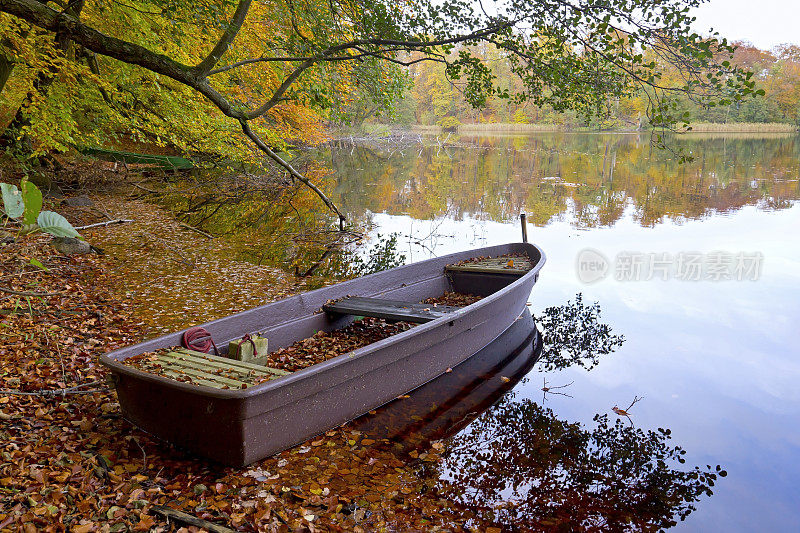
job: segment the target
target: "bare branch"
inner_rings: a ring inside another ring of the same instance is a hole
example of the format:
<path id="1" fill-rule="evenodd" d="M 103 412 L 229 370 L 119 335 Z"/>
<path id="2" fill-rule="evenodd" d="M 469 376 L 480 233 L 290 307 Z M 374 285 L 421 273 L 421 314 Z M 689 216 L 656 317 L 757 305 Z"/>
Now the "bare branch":
<path id="1" fill-rule="evenodd" d="M 59 293 L 39 292 L 34 292 L 18 291 L 1 287 L 0 286 L 0 291 L 5 293 L 20 296 L 43 297 L 57 296 Z"/>
<path id="2" fill-rule="evenodd" d="M 318 195 L 326 206 L 339 217 L 339 221 L 340 229 L 343 229 L 344 222 L 346 218 L 332 201 L 314 184 L 274 152 L 251 128 L 247 120 L 240 118 L 240 123 L 243 131 L 260 149 L 279 165 L 289 172 L 291 176 L 303 183 Z"/>

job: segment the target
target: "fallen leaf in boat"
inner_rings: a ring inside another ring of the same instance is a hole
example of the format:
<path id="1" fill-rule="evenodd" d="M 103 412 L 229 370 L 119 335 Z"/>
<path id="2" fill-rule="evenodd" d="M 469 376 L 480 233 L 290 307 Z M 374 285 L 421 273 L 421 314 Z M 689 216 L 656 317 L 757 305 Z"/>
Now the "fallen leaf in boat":
<path id="1" fill-rule="evenodd" d="M 512 268 L 514 267 L 514 263 L 513 259 L 507 262 L 507 267 Z"/>
<path id="2" fill-rule="evenodd" d="M 507 383 L 511 381 L 511 379 L 507 377 L 503 376 L 501 376 L 501 379 L 502 381 Z"/>

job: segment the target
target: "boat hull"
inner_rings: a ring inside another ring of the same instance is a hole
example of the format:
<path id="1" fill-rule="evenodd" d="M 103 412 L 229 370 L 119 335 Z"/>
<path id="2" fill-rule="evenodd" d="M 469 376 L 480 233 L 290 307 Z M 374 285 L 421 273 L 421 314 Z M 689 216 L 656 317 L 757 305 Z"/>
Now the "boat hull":
<path id="1" fill-rule="evenodd" d="M 352 317 L 332 317 L 318 311 L 327 300 L 353 295 L 418 301 L 457 287 L 463 292 L 481 293 L 485 298 L 446 316 L 292 374 L 243 390 L 222 390 L 188 384 L 143 372 L 120 362 L 133 355 L 180 344 L 180 331 L 104 355 L 101 361 L 112 370 L 123 415 L 141 429 L 196 454 L 229 465 L 243 466 L 292 446 L 357 417 L 423 385 L 469 358 L 503 333 L 521 315 L 545 259 L 541 250 L 530 244 L 519 243 L 463 252 L 412 264 L 288 298 L 202 325 L 221 343 L 258 330 L 270 339 L 271 350 L 286 346 L 317 331 L 339 329 L 352 321 Z M 476 256 L 499 256 L 509 253 L 526 253 L 534 266 L 527 274 L 495 286 L 483 279 L 465 281 L 444 272 L 445 265 Z"/>
<path id="2" fill-rule="evenodd" d="M 456 367 L 450 372 L 442 375 L 411 392 L 407 398 L 397 399 L 353 421 L 350 426 L 373 439 L 388 439 L 410 452 L 430 441 L 445 439 L 459 432 L 498 401 L 530 372 L 540 357 L 543 347 L 542 338 L 529 311 L 525 310 L 515 322 L 494 341 Z"/>

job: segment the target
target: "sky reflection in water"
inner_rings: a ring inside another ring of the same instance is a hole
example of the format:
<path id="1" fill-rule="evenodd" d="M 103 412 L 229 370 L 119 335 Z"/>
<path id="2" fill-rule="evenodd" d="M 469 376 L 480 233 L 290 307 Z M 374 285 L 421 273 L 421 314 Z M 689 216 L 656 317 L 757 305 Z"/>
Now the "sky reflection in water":
<path id="1" fill-rule="evenodd" d="M 800 387 L 800 351 L 796 340 L 800 310 L 800 207 L 797 203 L 797 139 L 749 140 L 745 148 L 720 153 L 720 140 L 714 140 L 707 154 L 719 167 L 704 170 L 691 185 L 699 196 L 687 193 L 687 176 L 666 163 L 657 185 L 630 186 L 618 197 L 606 190 L 574 200 L 575 188 L 566 187 L 556 203 L 562 207 L 539 226 L 529 226 L 530 240 L 543 247 L 549 259 L 531 298 L 534 315 L 549 306 L 562 305 L 581 291 L 586 302 L 600 301 L 604 320 L 627 339 L 624 345 L 590 372 L 577 367 L 547 374 L 550 385 L 574 382 L 567 390 L 574 398 L 550 395 L 546 404 L 562 420 L 591 425 L 596 412 L 614 416 L 612 406 L 627 406 L 635 395 L 646 397 L 630 410 L 638 428 L 670 427 L 674 443 L 687 449 L 687 464 L 721 464 L 730 474 L 717 482 L 714 496 L 700 501 L 697 511 L 678 527 L 687 530 L 800 530 Z M 549 180 L 532 171 L 533 187 L 513 171 L 503 179 L 501 168 L 491 187 L 508 201 L 491 213 L 480 209 L 492 203 L 464 199 L 467 191 L 456 186 L 453 198 L 439 198 L 441 210 L 418 205 L 425 188 L 408 186 L 409 181 L 431 180 L 416 175 L 411 163 L 404 183 L 388 179 L 396 170 L 391 158 L 364 171 L 360 177 L 344 178 L 379 184 L 384 195 L 362 195 L 364 210 L 376 209 L 373 233 L 401 232 L 401 250 L 413 261 L 474 247 L 520 240 L 518 222 L 506 220 L 538 198 Z M 762 252 L 764 269 L 758 281 L 616 281 L 613 274 L 593 284 L 582 284 L 576 273 L 576 259 L 584 248 L 593 248 L 612 260 L 620 252 Z M 616 198 L 621 210 L 607 223 L 586 223 L 586 212 L 596 212 L 608 198 Z M 515 388 L 517 397 L 542 402 L 541 379 L 535 372 Z M 673 203 L 688 202 L 684 215 L 678 206 L 643 217 L 656 197 L 669 202 L 669 190 L 678 191 Z M 650 175 L 659 164 L 636 162 L 630 154 L 630 180 L 640 171 Z M 597 136 L 585 136 L 585 153 L 604 149 Z M 456 149 L 447 157 L 456 157 L 445 178 L 459 175 Z M 707 202 L 710 189 L 714 198 L 729 198 L 728 207 Z M 585 184 L 597 178 L 587 166 Z M 469 192 L 474 200 L 486 192 L 472 188 Z M 720 168 L 732 169 L 720 180 Z M 517 186 L 497 186 L 515 179 Z M 609 162 L 608 154 L 594 153 Z"/>

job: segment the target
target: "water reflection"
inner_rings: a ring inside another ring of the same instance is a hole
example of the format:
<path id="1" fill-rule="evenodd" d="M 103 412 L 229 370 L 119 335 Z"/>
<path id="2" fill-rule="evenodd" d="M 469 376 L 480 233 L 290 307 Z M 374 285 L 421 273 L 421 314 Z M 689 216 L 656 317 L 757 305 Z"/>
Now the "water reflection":
<path id="1" fill-rule="evenodd" d="M 608 227 L 627 217 L 643 226 L 653 226 L 667 218 L 679 224 L 714 213 L 729 212 L 751 205 L 767 211 L 788 208 L 800 195 L 800 139 L 796 136 L 751 137 L 745 135 L 730 137 L 692 135 L 675 138 L 674 144 L 695 159 L 682 165 L 670 153 L 654 150 L 647 135 L 538 134 L 533 136 L 450 139 L 444 146 L 429 138 L 403 148 L 390 145 L 366 146 L 334 141 L 326 150 L 305 152 L 295 163 L 347 210 L 353 233 L 339 233 L 315 196 L 296 183 L 277 186 L 273 180 L 250 174 L 205 173 L 197 178 L 164 184 L 160 202 L 171 209 L 184 223 L 216 236 L 224 236 L 234 250 L 232 258 L 260 265 L 274 265 L 294 274 L 333 276 L 347 270 L 348 259 L 338 254 L 359 241 L 359 233 L 380 217 L 405 214 L 412 220 L 436 220 L 509 221 L 524 209 L 534 224 L 543 225 L 566 219 L 576 228 Z M 412 235 L 417 246 L 431 250 L 437 246 L 423 235 Z"/>
<path id="2" fill-rule="evenodd" d="M 470 360 L 410 394 L 354 422 L 355 427 L 371 436 L 391 440 L 399 451 L 408 451 L 434 440 L 443 439 L 442 463 L 421 462 L 421 475 L 437 479 L 436 488 L 480 529 L 490 525 L 509 531 L 635 530 L 646 531 L 671 527 L 691 513 L 702 496 L 710 496 L 717 476 L 728 475 L 720 468 L 682 467 L 684 450 L 669 443 L 670 429 L 640 430 L 618 419 L 611 423 L 606 415 L 595 415 L 591 428 L 562 420 L 555 412 L 512 390 L 540 358 L 541 368 L 564 368 L 571 366 L 590 368 L 623 344 L 624 338 L 613 333 L 609 325 L 600 322 L 600 304 L 585 305 L 579 293 L 573 301 L 546 309 L 540 322 L 545 328 L 541 339 L 527 310 L 508 331 Z"/>
<path id="3" fill-rule="evenodd" d="M 223 237 L 233 252 L 230 258 L 259 265 L 277 265 L 287 271 L 297 274 L 312 274 L 323 263 L 337 259 L 335 252 L 358 240 L 359 235 L 349 232 L 341 232 L 332 225 L 328 212 L 320 208 L 319 201 L 306 187 L 297 182 L 276 182 L 273 176 L 217 170 L 163 184 L 157 199 L 160 204 L 170 209 L 181 222 L 216 237 Z M 297 164 L 301 171 L 325 188 L 323 176 L 330 172 L 315 161 Z M 358 229 L 358 220 L 353 220 L 353 228 Z"/>
<path id="4" fill-rule="evenodd" d="M 583 295 L 579 293 L 565 305 L 547 307 L 537 319 L 542 328 L 547 332 L 547 338 L 541 358 L 543 371 L 562 370 L 571 366 L 579 366 L 590 370 L 599 363 L 600 356 L 610 354 L 623 344 L 625 336 L 613 334 L 609 325 L 600 322 L 601 309 L 599 303 L 595 302 L 589 305 L 583 304 Z"/>
<path id="5" fill-rule="evenodd" d="M 354 428 L 364 432 L 377 439 L 390 439 L 398 451 L 410 451 L 433 441 L 448 437 L 460 431 L 509 391 L 533 368 L 542 351 L 542 340 L 531 314 L 526 310 L 503 334 L 481 351 L 449 372 L 413 391 L 408 398 L 400 398 L 369 414 L 363 416 L 353 422 Z"/>
<path id="6" fill-rule="evenodd" d="M 796 135 L 765 137 L 688 135 L 675 138 L 674 145 L 695 159 L 682 165 L 671 153 L 653 149 L 649 136 L 574 134 L 561 133 L 513 137 L 464 137 L 443 147 L 435 142 L 398 148 L 391 145 L 363 146 L 334 142 L 322 157 L 336 170 L 336 195 L 352 215 L 361 216 L 368 212 L 405 214 L 417 219 L 473 217 L 498 221 L 511 219 L 524 209 L 535 224 L 543 225 L 568 213 L 579 227 L 609 226 L 620 219 L 628 206 L 634 207 L 634 218 L 640 225 L 651 226 L 668 217 L 678 220 L 699 218 L 710 212 L 726 212 L 753 204 L 765 209 L 783 209 L 800 196 L 797 177 L 800 157 L 800 142 Z"/>
<path id="7" fill-rule="evenodd" d="M 682 468 L 684 450 L 669 444 L 670 430 L 645 431 L 630 426 L 618 419 L 610 423 L 606 414 L 594 416 L 595 427 L 587 428 L 561 420 L 554 411 L 512 393 L 472 423 L 468 429 L 448 441 L 440 474 L 444 479 L 440 487 L 483 522 L 492 522 L 507 531 L 545 530 L 552 531 L 596 530 L 603 531 L 649 531 L 671 527 L 695 510 L 694 504 L 704 495 L 710 495 L 717 475 L 727 475 L 718 469 Z"/>

